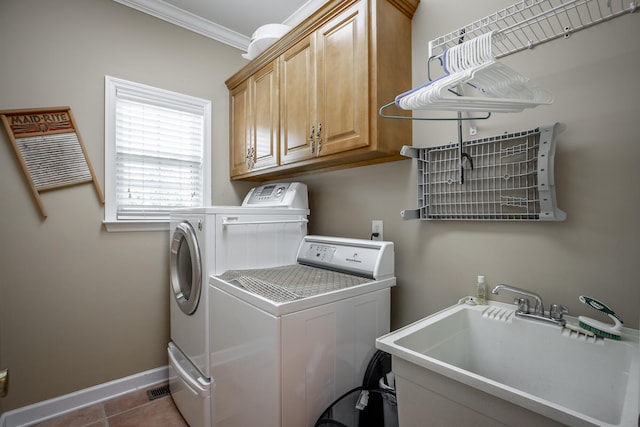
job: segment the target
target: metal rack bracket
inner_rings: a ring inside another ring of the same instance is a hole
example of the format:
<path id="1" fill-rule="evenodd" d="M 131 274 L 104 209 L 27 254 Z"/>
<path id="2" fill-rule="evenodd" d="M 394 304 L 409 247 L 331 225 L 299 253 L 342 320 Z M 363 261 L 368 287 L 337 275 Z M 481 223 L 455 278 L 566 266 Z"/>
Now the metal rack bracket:
<path id="1" fill-rule="evenodd" d="M 418 160 L 418 208 L 414 210 L 405 210 L 401 214 L 404 219 L 443 220 L 537 221 L 561 221 L 566 219 L 566 213 L 557 208 L 554 177 L 555 136 L 564 129 L 564 125 L 557 123 L 529 130 L 464 142 L 465 152 L 473 163 L 473 168 L 462 165 L 458 143 L 432 147 L 420 148 L 404 146 L 400 154 Z M 465 176 L 463 183 L 457 178 L 461 167 Z"/>

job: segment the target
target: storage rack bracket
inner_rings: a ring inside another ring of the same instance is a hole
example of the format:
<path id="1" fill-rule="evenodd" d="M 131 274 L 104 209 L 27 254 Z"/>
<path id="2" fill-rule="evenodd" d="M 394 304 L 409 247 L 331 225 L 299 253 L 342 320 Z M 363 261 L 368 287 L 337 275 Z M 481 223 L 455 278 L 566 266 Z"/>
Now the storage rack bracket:
<path id="1" fill-rule="evenodd" d="M 418 209 L 401 211 L 403 219 L 444 220 L 536 221 L 561 221 L 566 219 L 566 213 L 559 209 L 556 204 L 554 174 L 555 136 L 564 129 L 564 125 L 557 123 L 534 129 L 464 142 L 464 156 L 459 155 L 459 143 L 433 147 L 420 148 L 404 146 L 400 154 L 418 160 Z M 462 169 L 465 180 L 459 180 L 459 174 Z"/>

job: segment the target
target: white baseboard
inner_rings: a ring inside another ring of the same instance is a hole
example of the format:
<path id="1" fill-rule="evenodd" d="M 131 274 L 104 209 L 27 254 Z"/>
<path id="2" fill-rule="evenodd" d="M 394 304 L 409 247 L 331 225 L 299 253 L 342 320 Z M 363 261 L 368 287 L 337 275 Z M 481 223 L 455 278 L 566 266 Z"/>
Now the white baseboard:
<path id="1" fill-rule="evenodd" d="M 84 407 L 133 391 L 160 383 L 168 381 L 168 366 L 165 366 L 136 374 L 65 395 L 6 412 L 0 416 L 0 427 L 24 427 Z"/>

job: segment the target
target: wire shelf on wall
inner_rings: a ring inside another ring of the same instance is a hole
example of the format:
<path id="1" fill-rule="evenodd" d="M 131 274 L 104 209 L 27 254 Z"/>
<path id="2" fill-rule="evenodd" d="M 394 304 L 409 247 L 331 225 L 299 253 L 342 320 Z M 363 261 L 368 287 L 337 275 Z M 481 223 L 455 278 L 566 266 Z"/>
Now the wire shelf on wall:
<path id="1" fill-rule="evenodd" d="M 461 146 L 457 143 L 434 147 L 420 148 L 405 146 L 400 154 L 418 159 L 418 209 L 402 211 L 403 219 L 445 220 L 539 221 L 562 221 L 567 215 L 556 206 L 554 179 L 555 135 L 563 129 L 559 123 L 530 130 L 463 142 L 463 156 L 459 156 Z M 462 167 L 463 179 L 459 176 Z"/>
<path id="2" fill-rule="evenodd" d="M 572 33 L 622 15 L 635 12 L 640 3 L 636 1 L 624 0 L 521 0 L 515 4 L 435 39 L 429 42 L 429 57 L 439 56 L 447 49 L 462 42 L 491 31 L 497 31 L 493 46 L 496 59 L 500 58 L 560 37 L 568 38 Z"/>

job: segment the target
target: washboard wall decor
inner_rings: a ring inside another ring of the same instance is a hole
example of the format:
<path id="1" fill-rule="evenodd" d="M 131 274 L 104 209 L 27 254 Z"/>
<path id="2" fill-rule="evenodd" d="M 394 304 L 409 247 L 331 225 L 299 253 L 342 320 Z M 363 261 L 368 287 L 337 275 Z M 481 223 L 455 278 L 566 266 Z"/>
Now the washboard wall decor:
<path id="1" fill-rule="evenodd" d="M 558 208 L 556 202 L 554 178 L 555 136 L 564 127 L 558 123 L 529 130 L 463 142 L 462 150 L 459 143 L 423 148 L 405 146 L 400 154 L 417 159 L 418 208 L 414 210 L 404 210 L 401 214 L 404 219 L 443 220 L 535 221 L 563 221 L 567 214 Z"/>
<path id="2" fill-rule="evenodd" d="M 35 200 L 42 217 L 46 218 L 47 214 L 40 197 L 41 192 L 79 184 L 92 182 L 96 190 L 100 202 L 104 204 L 104 197 L 87 154 L 69 106 L 44 108 L 11 110 L 0 111 L 0 116 L 26 178 L 30 185 Z"/>

